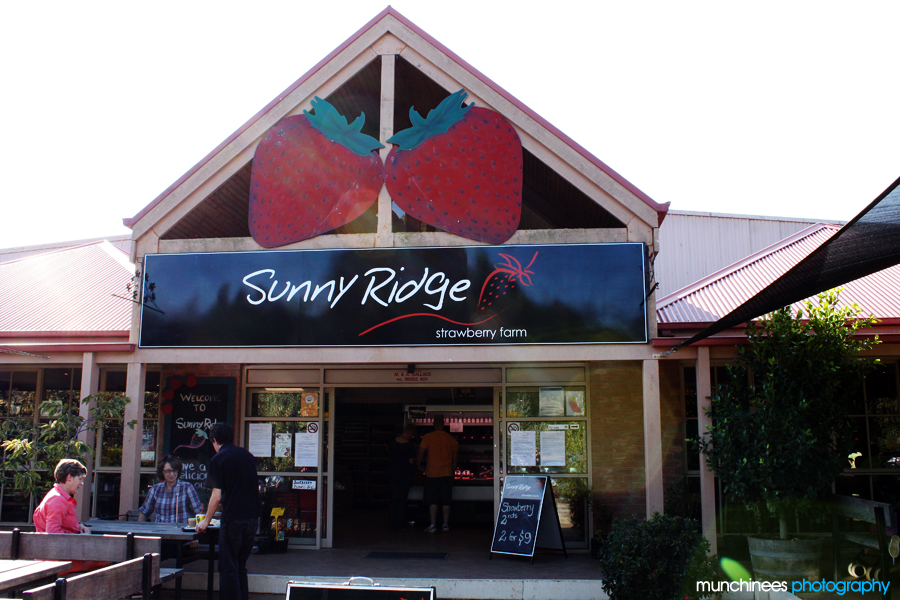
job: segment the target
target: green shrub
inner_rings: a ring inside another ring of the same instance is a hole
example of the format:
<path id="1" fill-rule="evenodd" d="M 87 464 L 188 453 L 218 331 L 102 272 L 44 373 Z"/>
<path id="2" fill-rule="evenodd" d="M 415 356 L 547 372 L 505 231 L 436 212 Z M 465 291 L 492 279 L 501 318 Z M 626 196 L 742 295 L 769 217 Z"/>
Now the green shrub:
<path id="1" fill-rule="evenodd" d="M 718 568 L 718 555 L 708 555 L 710 544 L 708 540 L 701 537 L 687 566 L 681 592 L 677 598 L 687 600 L 699 600 L 711 596 L 712 592 L 701 593 L 697 591 L 697 582 L 708 581 L 714 584 L 721 579 Z"/>
<path id="2" fill-rule="evenodd" d="M 635 518 L 615 522 L 611 532 L 605 539 L 600 552 L 600 564 L 603 575 L 602 587 L 612 600 L 670 600 L 705 597 L 693 591 L 695 583 L 685 581 L 690 578 L 714 580 L 715 574 L 715 561 L 705 557 L 710 545 L 700 536 L 695 520 L 673 516 L 664 516 L 657 513 L 649 520 Z"/>

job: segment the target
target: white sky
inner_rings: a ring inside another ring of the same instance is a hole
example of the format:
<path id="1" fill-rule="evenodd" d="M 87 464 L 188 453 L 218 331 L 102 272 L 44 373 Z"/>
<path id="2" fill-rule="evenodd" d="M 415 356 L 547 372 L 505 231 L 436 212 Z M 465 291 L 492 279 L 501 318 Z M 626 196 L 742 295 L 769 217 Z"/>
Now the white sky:
<path id="1" fill-rule="evenodd" d="M 456 3 L 396 0 L 393 7 L 656 200 L 678 210 L 850 220 L 900 175 L 900 48 L 897 44 L 898 2 L 769 2 L 491 1 Z M 121 220 L 134 215 L 287 87 L 383 9 L 386 3 L 364 0 L 271 2 L 183 1 L 171 2 L 5 2 L 0 5 L 0 54 L 3 58 L 0 110 L 4 140 L 0 154 L 0 248 L 128 233 Z"/>

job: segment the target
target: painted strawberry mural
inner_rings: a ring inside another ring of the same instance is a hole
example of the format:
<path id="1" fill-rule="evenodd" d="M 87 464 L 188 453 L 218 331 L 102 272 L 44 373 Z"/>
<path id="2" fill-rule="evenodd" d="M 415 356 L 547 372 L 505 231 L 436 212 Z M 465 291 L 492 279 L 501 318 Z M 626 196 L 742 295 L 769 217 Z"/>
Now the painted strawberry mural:
<path id="1" fill-rule="evenodd" d="M 402 210 L 419 220 L 445 231 L 476 241 L 498 244 L 507 241 L 516 231 L 520 221 L 522 201 L 522 144 L 514 128 L 498 112 L 471 105 L 461 106 L 468 93 L 462 89 L 445 99 L 423 119 L 414 109 L 409 109 L 413 127 L 399 132 L 386 141 L 396 145 L 389 153 L 385 166 L 385 185 L 392 199 Z"/>
<path id="2" fill-rule="evenodd" d="M 366 116 L 362 114 L 351 124 L 327 101 L 316 97 L 312 102 L 314 113 L 286 117 L 266 132 L 256 149 L 252 163 L 249 212 L 249 226 L 252 237 L 261 247 L 272 248 L 307 239 L 349 223 L 364 213 L 376 200 L 384 179 L 383 164 L 376 150 L 384 146 L 376 139 L 360 132 Z"/>

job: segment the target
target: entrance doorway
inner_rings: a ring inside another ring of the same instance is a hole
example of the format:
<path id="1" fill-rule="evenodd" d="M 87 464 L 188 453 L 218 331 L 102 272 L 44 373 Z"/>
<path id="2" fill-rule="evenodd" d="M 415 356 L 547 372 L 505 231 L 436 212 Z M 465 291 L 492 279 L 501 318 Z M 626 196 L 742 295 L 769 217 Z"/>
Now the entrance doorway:
<path id="1" fill-rule="evenodd" d="M 489 546 L 492 529 L 494 505 L 494 388 L 353 387 L 334 389 L 334 463 L 333 543 L 335 547 L 371 548 L 376 550 L 417 551 L 451 547 L 457 550 L 471 548 L 482 550 Z M 419 471 L 414 478 L 406 506 L 406 530 L 391 532 L 388 516 L 390 485 L 388 478 L 388 445 L 403 432 L 404 423 L 412 422 L 416 428 L 412 443 L 417 447 L 424 435 L 433 430 L 432 422 L 434 414 L 443 414 L 446 424 L 445 428 L 459 443 L 449 533 L 427 534 L 424 530 L 429 523 L 428 508 L 423 501 L 423 477 Z"/>

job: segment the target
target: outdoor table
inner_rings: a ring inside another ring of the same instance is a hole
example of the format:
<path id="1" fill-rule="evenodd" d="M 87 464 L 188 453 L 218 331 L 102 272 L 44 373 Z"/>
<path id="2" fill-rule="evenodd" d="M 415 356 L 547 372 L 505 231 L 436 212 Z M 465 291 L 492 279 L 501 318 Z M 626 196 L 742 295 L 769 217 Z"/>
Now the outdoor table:
<path id="1" fill-rule="evenodd" d="M 70 569 L 73 563 L 67 561 L 20 560 L 0 560 L 0 591 L 7 591 L 29 583 L 34 582 Z"/>
<path id="2" fill-rule="evenodd" d="M 93 519 L 85 523 L 93 534 L 100 534 L 123 535 L 130 533 L 139 536 L 149 536 L 161 538 L 164 543 L 168 542 L 174 545 L 175 552 L 176 568 L 182 568 L 186 562 L 183 552 L 184 543 L 199 539 L 200 535 L 191 528 L 186 527 L 180 523 L 164 523 L 114 520 L 108 521 Z M 216 557 L 215 544 L 218 535 L 216 532 L 215 536 L 209 535 L 208 572 L 208 600 L 213 600 L 213 581 L 214 565 Z M 176 592 L 180 594 L 181 584 L 181 578 L 177 578 L 175 583 Z"/>

